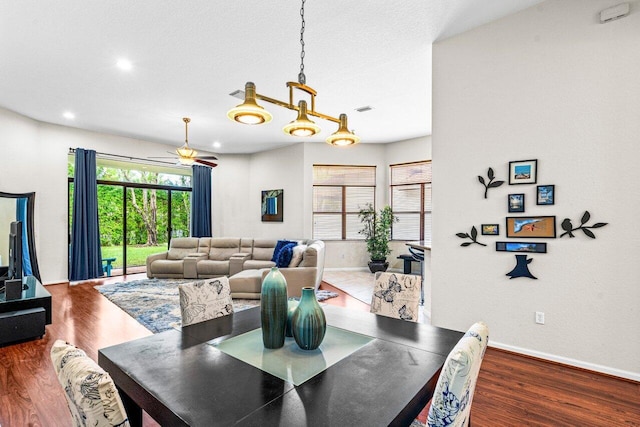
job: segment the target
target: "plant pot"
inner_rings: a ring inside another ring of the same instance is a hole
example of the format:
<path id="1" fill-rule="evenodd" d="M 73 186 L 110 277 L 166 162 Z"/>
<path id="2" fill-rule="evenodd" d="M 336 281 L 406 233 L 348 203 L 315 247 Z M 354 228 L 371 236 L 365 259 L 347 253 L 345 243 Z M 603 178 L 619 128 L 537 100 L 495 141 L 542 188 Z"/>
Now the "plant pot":
<path id="1" fill-rule="evenodd" d="M 385 260 L 371 260 L 368 264 L 369 268 L 372 273 L 377 273 L 375 272 L 382 271 L 382 272 L 386 271 L 389 265 L 389 262 Z"/>

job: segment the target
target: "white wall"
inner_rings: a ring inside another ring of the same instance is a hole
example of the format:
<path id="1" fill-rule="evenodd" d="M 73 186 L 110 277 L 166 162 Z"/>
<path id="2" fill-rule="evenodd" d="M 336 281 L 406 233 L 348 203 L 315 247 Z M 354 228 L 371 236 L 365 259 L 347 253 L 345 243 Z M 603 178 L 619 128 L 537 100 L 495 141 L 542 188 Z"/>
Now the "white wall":
<path id="1" fill-rule="evenodd" d="M 489 323 L 493 345 L 640 380 L 640 342 L 638 338 L 640 290 L 636 260 L 640 258 L 640 235 L 634 231 L 640 200 L 637 196 L 640 123 L 640 3 L 633 0 L 631 16 L 606 24 L 597 23 L 598 11 L 619 3 L 614 0 L 554 0 L 433 45 L 433 56 L 433 189 L 434 212 L 432 320 L 435 325 L 463 330 L 479 318 Z M 507 193 L 526 193 L 526 215 L 556 215 L 558 226 L 565 217 L 577 224 L 585 209 L 591 212 L 594 222 L 609 222 L 608 226 L 595 230 L 595 241 L 578 232 L 576 238 L 540 240 L 548 243 L 548 253 L 531 255 L 530 270 L 539 280 L 520 278 L 510 280 L 505 274 L 515 266 L 513 254 L 494 252 L 495 240 L 506 241 L 503 228 L 499 238 L 480 237 L 488 246 L 459 247 L 461 240 L 455 234 L 487 222 L 505 225 Z M 535 206 L 535 185 L 504 186 L 489 191 L 489 199 L 483 199 L 483 188 L 476 179 L 493 166 L 499 179 L 507 179 L 508 161 L 538 159 L 538 184 L 556 184 L 556 205 Z M 546 325 L 534 324 L 535 311 L 546 312 Z"/>

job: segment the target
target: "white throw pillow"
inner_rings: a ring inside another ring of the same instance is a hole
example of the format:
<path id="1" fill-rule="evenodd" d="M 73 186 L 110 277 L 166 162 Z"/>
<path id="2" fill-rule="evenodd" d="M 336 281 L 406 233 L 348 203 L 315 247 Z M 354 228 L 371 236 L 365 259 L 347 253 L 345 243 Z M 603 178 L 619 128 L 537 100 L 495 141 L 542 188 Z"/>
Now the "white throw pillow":
<path id="1" fill-rule="evenodd" d="M 292 258 L 288 266 L 290 268 L 297 267 L 302 261 L 304 253 L 307 249 L 307 245 L 298 245 L 294 247 L 293 248 L 293 253 Z"/>

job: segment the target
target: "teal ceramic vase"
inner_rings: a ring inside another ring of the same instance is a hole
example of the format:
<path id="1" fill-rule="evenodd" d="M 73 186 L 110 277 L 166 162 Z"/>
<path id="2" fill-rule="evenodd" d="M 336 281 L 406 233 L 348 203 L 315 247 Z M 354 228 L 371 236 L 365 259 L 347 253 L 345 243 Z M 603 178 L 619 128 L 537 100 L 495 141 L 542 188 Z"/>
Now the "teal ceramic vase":
<path id="1" fill-rule="evenodd" d="M 318 348 L 322 342 L 326 332 L 326 317 L 321 307 L 316 298 L 314 287 L 304 287 L 302 290 L 302 296 L 299 304 L 293 314 L 292 323 L 293 336 L 298 346 L 304 350 L 314 350 Z"/>
<path id="2" fill-rule="evenodd" d="M 270 271 L 263 280 L 261 294 L 261 321 L 263 341 L 264 347 L 268 349 L 275 349 L 283 347 L 285 338 L 285 331 L 287 320 L 288 311 L 287 294 L 287 285 L 284 277 L 277 267 L 272 267 Z"/>
<path id="3" fill-rule="evenodd" d="M 286 337 L 293 337 L 292 326 L 292 322 L 293 314 L 295 311 L 299 303 L 300 302 L 295 299 L 289 299 L 288 302 L 288 311 L 286 327 L 285 334 Z"/>

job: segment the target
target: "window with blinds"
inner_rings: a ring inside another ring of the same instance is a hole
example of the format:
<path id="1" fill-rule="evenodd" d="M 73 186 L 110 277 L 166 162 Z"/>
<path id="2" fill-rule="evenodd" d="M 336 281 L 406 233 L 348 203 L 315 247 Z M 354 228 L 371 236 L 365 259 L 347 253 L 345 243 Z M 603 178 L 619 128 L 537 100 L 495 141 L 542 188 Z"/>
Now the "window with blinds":
<path id="1" fill-rule="evenodd" d="M 368 166 L 313 165 L 313 237 L 317 239 L 330 240 L 364 239 L 358 232 L 362 227 L 357 213 L 369 203 L 375 207 L 375 196 L 376 166 Z"/>
<path id="2" fill-rule="evenodd" d="M 412 163 L 390 165 L 391 177 L 391 205 L 393 212 L 397 217 L 399 221 L 393 224 L 392 231 L 392 240 L 422 240 L 431 241 L 431 219 L 432 215 L 431 196 L 431 160 Z"/>

